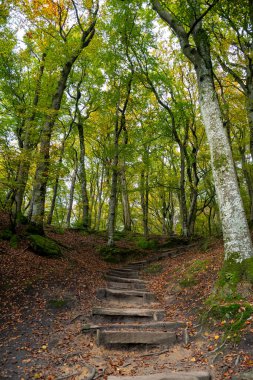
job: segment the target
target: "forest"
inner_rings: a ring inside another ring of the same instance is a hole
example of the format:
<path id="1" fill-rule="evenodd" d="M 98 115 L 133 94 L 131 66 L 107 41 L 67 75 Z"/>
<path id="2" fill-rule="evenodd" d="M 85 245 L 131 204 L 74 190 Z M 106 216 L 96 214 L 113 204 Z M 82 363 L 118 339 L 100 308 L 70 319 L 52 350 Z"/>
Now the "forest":
<path id="1" fill-rule="evenodd" d="M 0 0 L 0 257 L 3 267 L 3 284 L 0 288 L 7 300 L 13 296 L 7 294 L 17 271 L 20 281 L 13 289 L 17 297 L 21 288 L 25 298 L 29 288 L 42 289 L 42 271 L 54 282 L 53 289 L 60 286 L 75 290 L 87 311 L 95 299 L 95 286 L 103 284 L 104 278 L 125 273 L 128 269 L 118 269 L 125 251 L 131 254 L 122 261 L 145 257 L 150 266 L 145 275 L 158 274 L 159 278 L 151 280 L 151 290 L 165 302 L 165 273 L 173 277 L 170 266 L 181 273 L 181 287 L 174 300 L 185 317 L 187 307 L 194 298 L 194 294 L 180 289 L 184 286 L 193 286 L 192 291 L 211 305 L 221 305 L 219 328 L 226 318 L 239 330 L 245 322 L 249 329 L 252 317 L 253 251 L 251 232 L 253 225 L 253 0 Z M 186 256 L 165 266 L 163 276 L 161 264 L 152 264 L 152 251 L 159 258 L 175 258 L 169 250 L 159 256 L 158 245 L 167 249 L 178 243 L 177 254 Z M 15 379 L 58 379 L 49 369 L 44 375 L 36 369 L 30 376 Z M 15 301 L 3 303 L 6 315 L 16 316 Z M 218 370 L 220 379 L 233 378 L 228 366 L 226 370 Z M 91 300 L 82 294 L 81 276 L 91 295 Z M 197 290 L 194 276 L 205 276 L 206 280 Z M 248 368 L 253 361 L 244 355 L 240 365 Z M 68 259 L 61 253 L 72 244 Z M 213 249 L 211 254 L 207 248 L 208 242 L 214 242 Z M 195 362 L 199 354 L 192 352 L 190 361 Z M 111 374 L 117 373 L 116 364 L 111 364 Z M 48 262 L 42 260 L 48 255 L 56 259 Z M 133 247 L 135 239 L 138 243 L 139 255 Z M 112 264 L 105 263 L 97 253 L 108 259 Z M 177 312 L 172 307 L 171 316 L 178 318 Z M 219 350 L 215 341 L 210 350 Z M 182 293 L 185 298 L 183 307 L 180 303 Z M 205 260 L 200 254 L 201 248 L 206 254 Z M 40 254 L 31 259 L 32 251 Z M 221 346 L 231 334 L 231 328 Z M 126 289 L 131 281 L 125 279 Z M 92 350 L 94 344 L 86 342 Z M 213 272 L 207 273 L 209 265 Z"/>
<path id="2" fill-rule="evenodd" d="M 252 172 L 253 142 L 253 91 L 252 40 L 253 4 L 246 0 L 239 4 L 229 1 L 192 1 L 172 2 L 171 7 L 164 2 L 112 1 L 32 1 L 4 1 L 1 7 L 1 208 L 10 214 L 13 229 L 24 222 L 33 223 L 40 235 L 45 225 L 55 225 L 61 227 L 80 227 L 86 230 L 108 230 L 108 246 L 114 246 L 114 230 L 142 233 L 146 239 L 151 234 L 178 234 L 188 238 L 197 235 L 223 235 L 227 259 L 240 261 L 252 258 L 252 245 L 248 228 L 253 222 L 253 195 Z"/>

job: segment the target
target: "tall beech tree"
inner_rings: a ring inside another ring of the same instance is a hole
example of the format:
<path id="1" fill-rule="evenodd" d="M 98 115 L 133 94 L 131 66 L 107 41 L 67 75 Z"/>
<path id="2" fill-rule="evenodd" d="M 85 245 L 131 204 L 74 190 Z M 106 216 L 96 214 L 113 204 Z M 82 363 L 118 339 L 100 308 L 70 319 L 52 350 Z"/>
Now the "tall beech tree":
<path id="1" fill-rule="evenodd" d="M 152 0 L 151 2 L 154 9 L 158 15 L 173 31 L 177 36 L 179 40 L 182 53 L 193 63 L 196 74 L 199 93 L 199 99 L 202 116 L 205 127 L 211 154 L 211 161 L 215 186 L 218 200 L 221 218 L 226 258 L 227 261 L 233 260 L 237 262 L 241 262 L 253 256 L 253 250 L 247 222 L 237 181 L 231 150 L 226 131 L 223 125 L 222 115 L 214 85 L 212 63 L 210 49 L 210 41 L 207 33 L 203 25 L 203 20 L 210 11 L 215 7 L 216 0 L 209 6 L 204 8 L 200 2 L 185 1 L 179 5 L 177 9 L 170 10 L 170 5 L 162 1 Z M 188 19 L 183 21 L 181 15 L 185 13 L 186 8 L 188 13 Z"/>
<path id="2" fill-rule="evenodd" d="M 71 5 L 76 18 L 75 23 L 71 28 L 66 27 L 67 14 L 63 16 L 64 12 L 70 12 L 69 9 L 65 10 L 60 4 L 57 11 L 59 23 L 58 27 L 59 33 L 67 49 L 65 61 L 61 67 L 55 91 L 52 97 L 48 110 L 48 115 L 42 128 L 40 142 L 40 157 L 36 169 L 35 179 L 33 191 L 33 204 L 31 220 L 37 225 L 39 230 L 43 231 L 43 225 L 45 209 L 45 200 L 49 166 L 50 150 L 50 142 L 53 129 L 58 113 L 60 109 L 68 78 L 72 68 L 76 61 L 83 51 L 90 43 L 94 35 L 98 11 L 98 1 L 92 1 L 87 7 L 80 10 L 78 5 L 72 0 Z M 75 44 L 73 46 L 73 40 L 71 41 L 74 32 Z"/>

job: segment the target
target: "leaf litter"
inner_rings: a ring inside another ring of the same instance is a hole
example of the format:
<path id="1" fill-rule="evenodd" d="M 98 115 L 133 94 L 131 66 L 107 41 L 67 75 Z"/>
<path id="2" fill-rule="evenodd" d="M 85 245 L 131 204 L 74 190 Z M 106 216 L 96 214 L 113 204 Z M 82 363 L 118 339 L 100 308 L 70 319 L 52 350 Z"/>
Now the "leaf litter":
<path id="1" fill-rule="evenodd" d="M 17 249 L 11 248 L 6 240 L 0 242 L 0 259 L 1 269 L 0 288 L 1 306 L 0 333 L 1 379 L 22 380 L 34 379 L 51 380 L 73 379 L 78 380 L 88 378 L 92 368 L 96 370 L 94 378 L 106 379 L 108 375 L 134 376 L 169 371 L 194 370 L 210 368 L 217 380 L 230 379 L 234 373 L 247 370 L 252 367 L 252 344 L 248 343 L 252 335 L 251 321 L 246 325 L 245 334 L 240 343 L 229 343 L 219 352 L 222 337 L 221 326 L 215 325 L 207 331 L 202 331 L 199 322 L 199 314 L 204 301 L 211 292 L 223 259 L 222 242 L 216 241 L 206 253 L 197 245 L 191 248 L 184 248 L 184 254 L 174 258 L 163 259 L 162 271 L 156 274 L 142 273 L 149 282 L 149 287 L 157 296 L 161 305 L 166 309 L 166 321 L 179 320 L 187 323 L 187 342 L 184 330 L 178 331 L 181 342 L 168 349 L 139 347 L 116 349 L 108 349 L 96 346 L 94 334 L 82 334 L 82 326 L 89 321 L 92 306 L 97 305 L 96 290 L 105 285 L 104 274 L 112 265 L 101 260 L 98 251 L 99 246 L 105 245 L 105 238 L 99 235 L 83 235 L 77 231 L 67 230 L 62 236 L 51 229 L 46 233 L 64 246 L 64 258 L 56 260 L 39 257 L 29 250 L 25 241 L 21 241 Z M 187 274 L 187 270 L 197 260 L 204 260 L 208 262 L 207 269 L 196 273 L 197 284 L 186 287 L 179 286 L 179 280 Z M 131 246 L 132 242 L 124 241 L 116 243 L 126 247 Z"/>

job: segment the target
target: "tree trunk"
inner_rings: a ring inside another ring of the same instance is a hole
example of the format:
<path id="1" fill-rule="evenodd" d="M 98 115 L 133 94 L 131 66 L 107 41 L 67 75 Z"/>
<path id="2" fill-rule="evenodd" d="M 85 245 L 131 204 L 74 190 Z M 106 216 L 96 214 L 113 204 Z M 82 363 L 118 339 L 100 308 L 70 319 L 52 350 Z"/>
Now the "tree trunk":
<path id="1" fill-rule="evenodd" d="M 74 197 L 75 186 L 76 182 L 77 174 L 78 170 L 77 159 L 75 161 L 75 166 L 74 171 L 71 178 L 71 183 L 69 197 L 69 202 L 67 215 L 66 222 L 68 227 L 70 227 L 71 216 L 72 212 Z"/>
<path id="2" fill-rule="evenodd" d="M 98 197 L 97 195 L 98 203 L 98 207 L 97 216 L 96 220 L 95 229 L 99 231 L 100 227 L 101 219 L 102 215 L 102 211 L 103 203 L 104 203 L 102 199 L 103 190 L 104 174 L 104 164 L 102 167 L 102 171 L 100 179 L 98 179 L 97 185 Z"/>
<path id="3" fill-rule="evenodd" d="M 180 149 L 180 198 L 179 196 L 180 204 L 180 213 L 181 219 L 182 233 L 183 237 L 188 237 L 188 216 L 186 200 L 185 178 L 185 146 L 184 148 L 181 144 L 179 145 Z"/>
<path id="4" fill-rule="evenodd" d="M 86 170 L 85 161 L 85 152 L 84 131 L 84 127 L 80 117 L 79 116 L 79 121 L 77 125 L 78 129 L 79 141 L 80 147 L 79 168 L 79 175 L 81 186 L 82 211 L 82 223 L 84 230 L 88 230 L 90 226 L 89 207 L 89 202 L 87 188 Z"/>
<path id="5" fill-rule="evenodd" d="M 213 173 L 215 186 L 220 210 L 223 233 L 224 245 L 227 260 L 230 256 L 238 255 L 238 262 L 253 256 L 252 244 L 240 194 L 232 155 L 226 131 L 223 126 L 219 105 L 210 71 L 209 72 L 202 65 L 197 70 L 201 111 L 205 126 L 211 153 L 211 162 Z"/>
<path id="6" fill-rule="evenodd" d="M 52 199 L 49 213 L 47 221 L 48 226 L 49 225 L 51 225 L 53 217 L 56 201 L 58 191 L 59 181 L 61 169 L 65 147 L 65 136 L 64 139 L 62 143 L 60 151 L 60 155 L 57 166 L 58 166 L 55 177 L 55 183 L 53 189 L 53 195 Z"/>
<path id="7" fill-rule="evenodd" d="M 143 231 L 145 239 L 147 239 L 149 235 L 148 221 L 148 217 L 149 197 L 149 190 L 148 185 L 149 187 L 148 178 L 148 174 L 145 174 L 145 173 L 144 169 L 141 173 L 141 182 L 140 186 L 141 194 L 141 203 L 143 218 Z"/>
<path id="8" fill-rule="evenodd" d="M 114 154 L 112 174 L 111 190 L 109 206 L 108 229 L 108 246 L 114 246 L 114 234 L 116 215 L 117 198 L 118 188 L 118 173 L 119 167 L 118 169 L 119 157 L 119 139 L 122 131 L 126 132 L 125 133 L 125 139 L 127 135 L 126 126 L 126 112 L 128 104 L 130 97 L 133 75 L 134 73 L 131 67 L 131 73 L 129 78 L 127 82 L 126 95 L 122 108 L 120 106 L 120 98 L 116 108 L 116 112 L 114 134 Z"/>
<path id="9" fill-rule="evenodd" d="M 117 204 L 118 182 L 118 173 L 119 151 L 119 138 L 121 130 L 119 128 L 119 108 L 117 104 L 116 111 L 116 116 L 114 132 L 114 154 L 112 171 L 111 186 L 109 206 L 108 225 L 108 240 L 107 245 L 111 247 L 114 245 L 114 233 L 115 229 L 116 211 Z"/>
<path id="10" fill-rule="evenodd" d="M 187 221 L 188 229 L 189 236 L 192 236 L 194 234 L 194 230 L 196 218 L 197 209 L 198 187 L 199 180 L 197 170 L 197 150 L 194 146 L 192 153 L 192 156 L 193 160 L 189 161 L 189 159 L 187 159 L 187 166 L 188 177 L 190 185 L 191 190 L 190 191 L 190 206 L 188 212 L 188 217 Z"/>
<path id="11" fill-rule="evenodd" d="M 124 165 L 121 172 L 121 182 L 122 200 L 123 212 L 124 230 L 127 231 L 131 231 L 131 217 L 129 200 L 128 193 L 126 178 L 126 174 L 125 163 Z"/>
<path id="12" fill-rule="evenodd" d="M 42 130 L 40 144 L 40 154 L 39 161 L 37 165 L 35 179 L 33 195 L 32 217 L 31 220 L 37 225 L 38 231 L 43 232 L 43 226 L 45 206 L 46 189 L 48 178 L 48 174 L 50 165 L 49 161 L 50 155 L 50 145 L 51 137 L 54 125 L 57 118 L 58 112 L 60 109 L 63 96 L 68 78 L 71 71 L 72 67 L 84 48 L 88 46 L 94 36 L 98 7 L 97 3 L 97 8 L 93 15 L 94 19 L 85 31 L 81 26 L 80 28 L 82 32 L 80 41 L 80 45 L 73 56 L 65 63 L 61 71 L 59 80 L 57 85 L 57 89 L 53 97 L 46 121 Z M 80 20 L 79 25 L 80 27 Z"/>
<path id="13" fill-rule="evenodd" d="M 22 207 L 26 185 L 29 177 L 29 173 L 31 161 L 32 152 L 34 148 L 34 143 L 32 138 L 33 128 L 33 124 L 35 120 L 36 114 L 36 107 L 38 106 L 40 94 L 42 78 L 43 76 L 45 65 L 46 53 L 43 53 L 39 70 L 39 74 L 37 79 L 35 92 L 33 100 L 33 110 L 31 115 L 24 123 L 23 130 L 24 128 L 24 139 L 21 143 L 21 152 L 22 152 L 19 165 L 18 170 L 16 181 L 17 185 L 17 189 L 15 193 L 15 219 L 18 223 L 22 213 Z"/>
<path id="14" fill-rule="evenodd" d="M 121 184 L 122 200 L 123 212 L 124 230 L 127 231 L 131 231 L 131 216 L 129 200 L 127 184 L 126 177 L 126 167 L 125 158 L 123 158 L 123 166 L 121 172 Z M 124 121 L 124 130 L 123 128 L 124 136 L 123 142 L 125 146 L 126 146 L 128 142 L 128 135 L 126 127 Z"/>
<path id="15" fill-rule="evenodd" d="M 73 64 L 74 64 L 75 60 L 67 62 L 63 69 L 62 69 L 60 78 L 57 86 L 57 90 L 53 97 L 51 105 L 51 115 L 48 116 L 43 128 L 41 136 L 40 147 L 40 156 L 38 164 L 36 169 L 34 189 L 32 220 L 37 226 L 40 231 L 43 232 L 43 225 L 45 206 L 46 187 L 47 185 L 49 168 L 50 164 L 49 162 L 50 154 L 49 156 L 50 148 L 51 136 L 52 132 L 57 116 L 57 112 L 59 111 L 62 99 L 65 89 L 67 80 Z"/>

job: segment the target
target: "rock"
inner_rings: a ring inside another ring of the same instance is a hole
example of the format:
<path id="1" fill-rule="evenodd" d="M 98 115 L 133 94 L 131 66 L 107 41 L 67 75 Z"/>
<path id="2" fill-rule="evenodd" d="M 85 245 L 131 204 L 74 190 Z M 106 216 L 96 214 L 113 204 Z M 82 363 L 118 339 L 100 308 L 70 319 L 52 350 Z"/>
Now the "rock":
<path id="1" fill-rule="evenodd" d="M 40 235 L 30 235 L 29 238 L 31 248 L 37 253 L 42 256 L 53 258 L 57 258 L 62 257 L 62 253 L 60 248 L 58 244 L 55 241 Z"/>
<path id="2" fill-rule="evenodd" d="M 156 301 L 155 295 L 152 293 L 146 291 L 130 290 L 120 290 L 104 288 L 102 288 L 97 290 L 97 298 L 101 300 L 104 299 L 111 301 L 123 302 L 128 303 L 142 304 L 151 303 Z"/>
<path id="3" fill-rule="evenodd" d="M 168 346 L 176 342 L 176 336 L 175 332 L 167 331 L 150 331 L 146 330 L 146 331 L 142 329 L 141 331 L 131 330 L 121 331 L 123 330 L 116 331 L 112 330 L 106 331 L 97 330 L 97 345 L 105 344 L 103 345 L 120 344 L 145 344 L 160 345 L 160 344 Z M 141 326 L 138 328 L 142 328 Z"/>
<path id="4" fill-rule="evenodd" d="M 113 317 L 113 319 L 128 320 L 135 320 L 133 319 L 142 320 L 147 320 L 160 321 L 164 318 L 165 314 L 164 310 L 147 309 L 129 308 L 113 308 L 95 307 L 92 311 L 93 316 L 109 317 Z"/>

